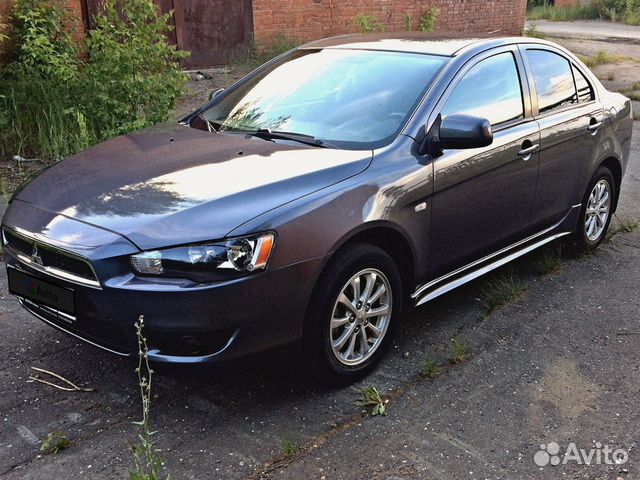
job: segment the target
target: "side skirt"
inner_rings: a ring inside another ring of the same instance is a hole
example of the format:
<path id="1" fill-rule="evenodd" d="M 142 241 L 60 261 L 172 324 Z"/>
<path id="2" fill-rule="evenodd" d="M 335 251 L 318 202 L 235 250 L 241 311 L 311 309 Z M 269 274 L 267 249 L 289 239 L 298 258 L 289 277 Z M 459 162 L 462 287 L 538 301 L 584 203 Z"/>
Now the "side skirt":
<path id="1" fill-rule="evenodd" d="M 565 216 L 553 226 L 516 243 L 447 274 L 417 288 L 411 297 L 415 300 L 415 306 L 421 305 L 516 259 L 538 248 L 559 238 L 572 234 L 576 223 L 576 217 L 579 213 L 581 204 L 573 206 Z"/>

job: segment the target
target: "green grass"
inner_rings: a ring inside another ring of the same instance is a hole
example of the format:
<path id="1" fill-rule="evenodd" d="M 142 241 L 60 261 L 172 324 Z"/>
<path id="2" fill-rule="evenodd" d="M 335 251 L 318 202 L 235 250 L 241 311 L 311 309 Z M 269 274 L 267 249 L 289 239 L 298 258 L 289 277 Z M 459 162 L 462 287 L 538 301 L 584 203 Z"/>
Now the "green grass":
<path id="1" fill-rule="evenodd" d="M 67 433 L 56 431 L 48 434 L 44 440 L 43 440 L 40 448 L 40 452 L 46 455 L 52 454 L 54 455 L 67 448 L 71 443 L 67 437 Z"/>
<path id="2" fill-rule="evenodd" d="M 459 335 L 452 338 L 452 347 L 451 352 L 449 358 L 449 362 L 454 365 L 462 363 L 466 360 L 469 350 L 468 346 L 468 342 L 466 338 Z"/>
<path id="3" fill-rule="evenodd" d="M 577 6 L 558 8 L 546 4 L 531 7 L 527 11 L 527 20 L 534 20 L 567 21 L 579 20 L 596 19 L 600 18 L 600 14 L 596 5 L 581 6 Z"/>
<path id="4" fill-rule="evenodd" d="M 629 219 L 621 219 L 616 222 L 614 228 L 610 228 L 607 234 L 605 241 L 610 242 L 613 237 L 619 234 L 624 233 L 632 233 L 637 229 L 639 225 L 636 221 Z"/>
<path id="5" fill-rule="evenodd" d="M 626 60 L 626 58 L 621 56 L 612 55 L 607 52 L 603 50 L 598 50 L 593 55 L 589 56 L 578 54 L 577 55 L 580 59 L 587 67 L 592 68 L 596 67 L 600 65 L 615 63 L 621 62 Z"/>
<path id="6" fill-rule="evenodd" d="M 440 368 L 438 362 L 435 357 L 429 356 L 423 360 L 421 366 L 420 371 L 420 375 L 425 378 L 434 378 L 440 374 Z"/>
<path id="7" fill-rule="evenodd" d="M 292 440 L 288 439 L 283 439 L 281 446 L 282 453 L 287 457 L 289 457 L 295 454 L 297 450 L 297 448 L 295 444 Z"/>
<path id="8" fill-rule="evenodd" d="M 637 82 L 634 84 L 629 88 L 621 91 L 622 94 L 628 97 L 632 100 L 636 101 L 640 101 L 640 82 Z"/>
<path id="9" fill-rule="evenodd" d="M 537 30 L 537 25 L 533 24 L 526 29 L 522 32 L 522 36 L 533 38 L 545 39 L 546 37 L 545 35 L 541 33 Z"/>
<path id="10" fill-rule="evenodd" d="M 524 285 L 520 281 L 516 274 L 510 269 L 495 276 L 487 282 L 481 293 L 481 300 L 487 314 L 498 308 L 519 298 L 524 289 Z"/>
<path id="11" fill-rule="evenodd" d="M 548 275 L 560 269 L 562 265 L 562 243 L 557 243 L 557 244 L 549 246 L 541 250 L 537 253 L 533 264 L 536 272 L 542 275 Z"/>
<path id="12" fill-rule="evenodd" d="M 634 120 L 639 121 L 640 121 L 640 110 L 638 110 L 634 112 Z"/>

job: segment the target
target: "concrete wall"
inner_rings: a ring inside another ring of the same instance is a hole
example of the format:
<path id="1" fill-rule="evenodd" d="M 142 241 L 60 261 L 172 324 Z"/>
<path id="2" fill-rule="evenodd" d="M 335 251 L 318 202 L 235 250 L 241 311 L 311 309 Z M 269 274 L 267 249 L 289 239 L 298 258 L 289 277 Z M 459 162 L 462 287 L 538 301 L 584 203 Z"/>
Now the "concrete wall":
<path id="1" fill-rule="evenodd" d="M 372 16 L 385 25 L 385 31 L 400 31 L 405 29 L 407 14 L 411 19 L 411 28 L 416 30 L 421 16 L 431 7 L 437 7 L 440 11 L 436 24 L 436 31 L 449 32 L 483 32 L 498 31 L 506 35 L 519 35 L 524 27 L 526 0 L 317 0 L 253 0 L 254 37 L 257 45 L 269 43 L 274 37 L 283 36 L 303 41 L 356 31 L 355 21 L 358 15 L 363 14 Z"/>

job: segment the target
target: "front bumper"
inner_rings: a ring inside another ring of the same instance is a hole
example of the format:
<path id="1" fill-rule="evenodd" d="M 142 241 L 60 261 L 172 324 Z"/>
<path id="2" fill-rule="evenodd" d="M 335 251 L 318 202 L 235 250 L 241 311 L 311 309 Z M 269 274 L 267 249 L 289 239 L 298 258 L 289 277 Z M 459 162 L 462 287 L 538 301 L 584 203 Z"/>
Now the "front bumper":
<path id="1" fill-rule="evenodd" d="M 75 316 L 68 315 L 30 300 L 18 297 L 25 309 L 47 323 L 91 344 L 120 355 L 137 354 L 138 350 L 134 324 L 140 315 L 144 315 L 145 333 L 150 349 L 149 357 L 152 362 L 177 363 L 205 363 L 235 358 L 294 342 L 302 338 L 303 323 L 308 300 L 325 259 L 318 258 L 275 270 L 263 272 L 231 281 L 205 285 L 188 285 L 178 282 L 145 279 L 120 272 L 103 281 L 101 289 L 91 288 L 53 277 L 31 267 L 9 253 L 5 255 L 8 268 L 14 268 L 48 282 L 74 291 L 76 307 Z M 97 271 L 108 271 L 98 265 Z"/>

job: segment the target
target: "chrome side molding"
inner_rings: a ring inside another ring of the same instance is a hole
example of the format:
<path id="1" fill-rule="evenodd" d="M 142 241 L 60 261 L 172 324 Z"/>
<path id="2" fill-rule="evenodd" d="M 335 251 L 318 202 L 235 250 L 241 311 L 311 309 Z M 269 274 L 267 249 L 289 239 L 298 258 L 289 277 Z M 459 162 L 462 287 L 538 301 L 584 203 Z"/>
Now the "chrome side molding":
<path id="1" fill-rule="evenodd" d="M 581 208 L 581 203 L 573 206 L 565 216 L 554 225 L 520 241 L 433 280 L 417 288 L 410 297 L 416 301 L 415 306 L 421 305 L 460 286 L 510 262 L 517 258 L 559 238 L 570 235 L 572 231 L 553 232 L 560 227 L 575 210 Z"/>

